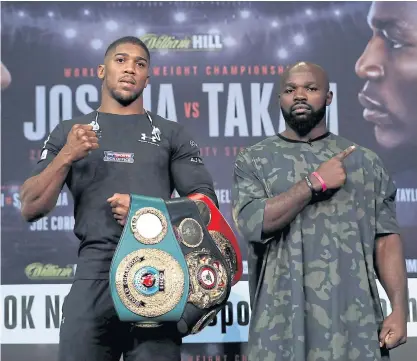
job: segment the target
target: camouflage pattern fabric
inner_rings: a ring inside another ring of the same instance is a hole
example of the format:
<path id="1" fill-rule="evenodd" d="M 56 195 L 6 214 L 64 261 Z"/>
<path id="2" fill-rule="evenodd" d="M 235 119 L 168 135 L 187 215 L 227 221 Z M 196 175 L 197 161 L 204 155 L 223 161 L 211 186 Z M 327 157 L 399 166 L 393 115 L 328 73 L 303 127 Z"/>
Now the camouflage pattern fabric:
<path id="1" fill-rule="evenodd" d="M 253 361 L 368 361 L 389 360 L 388 351 L 379 348 L 378 331 L 382 325 L 383 314 L 377 289 L 373 258 L 377 234 L 399 233 L 395 205 L 396 188 L 378 156 L 370 150 L 359 147 L 344 160 L 347 176 L 346 185 L 323 200 L 309 204 L 287 227 L 266 239 L 261 232 L 266 199 L 286 191 L 316 169 L 320 164 L 354 144 L 343 138 L 330 133 L 329 135 L 310 144 L 286 140 L 277 135 L 269 138 L 242 151 L 236 159 L 232 195 L 233 201 L 233 217 L 238 229 L 248 243 L 249 290 L 252 313 L 248 340 L 248 360 Z"/>

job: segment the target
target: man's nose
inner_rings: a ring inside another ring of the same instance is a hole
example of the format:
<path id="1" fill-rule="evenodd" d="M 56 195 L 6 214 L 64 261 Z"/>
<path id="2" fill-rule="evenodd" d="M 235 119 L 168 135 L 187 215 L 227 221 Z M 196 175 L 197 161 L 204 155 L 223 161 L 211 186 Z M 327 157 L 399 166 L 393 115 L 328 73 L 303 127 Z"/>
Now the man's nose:
<path id="1" fill-rule="evenodd" d="M 305 90 L 306 89 L 299 87 L 301 88 L 297 88 L 294 92 L 294 100 L 299 101 L 306 100 L 307 98 L 307 94 Z"/>
<path id="2" fill-rule="evenodd" d="M 135 66 L 129 62 L 127 62 L 124 70 L 125 72 L 131 74 L 135 74 Z"/>
<path id="3" fill-rule="evenodd" d="M 383 62 L 385 55 L 385 43 L 383 39 L 377 36 L 373 36 L 368 43 L 363 53 L 357 61 L 355 65 L 355 71 L 358 76 L 363 79 L 378 80 L 383 77 L 384 77 L 385 73 Z"/>

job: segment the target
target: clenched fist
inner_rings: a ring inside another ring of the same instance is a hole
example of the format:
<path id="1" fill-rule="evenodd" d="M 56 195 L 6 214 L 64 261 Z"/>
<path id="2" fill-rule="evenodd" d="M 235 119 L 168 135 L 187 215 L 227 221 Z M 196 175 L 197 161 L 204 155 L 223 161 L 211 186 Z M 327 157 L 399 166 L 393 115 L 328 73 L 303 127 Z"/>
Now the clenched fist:
<path id="1" fill-rule="evenodd" d="M 92 125 L 87 125 L 75 124 L 72 128 L 67 137 L 67 141 L 63 149 L 65 153 L 69 158 L 73 162 L 74 162 L 86 157 L 91 150 L 99 148 L 98 139 L 95 132 L 91 129 L 93 129 Z"/>
<path id="2" fill-rule="evenodd" d="M 383 326 L 379 334 L 380 347 L 385 347 L 388 349 L 392 349 L 397 347 L 402 344 L 406 343 L 407 339 L 407 318 L 404 312 L 399 312 L 394 310 L 389 316 L 387 316 L 383 323 Z"/>
<path id="3" fill-rule="evenodd" d="M 350 147 L 320 165 L 316 172 L 322 178 L 326 185 L 327 189 L 336 189 L 341 187 L 345 183 L 346 179 L 346 172 L 344 167 L 343 162 L 356 148 L 355 146 L 350 146 Z M 322 189 L 321 185 L 317 178 L 313 175 L 311 178 L 315 189 Z"/>
<path id="4" fill-rule="evenodd" d="M 112 212 L 114 217 L 120 225 L 124 226 L 125 225 L 127 216 L 129 211 L 130 203 L 130 195 L 128 194 L 123 194 L 115 193 L 112 197 L 108 198 L 107 201 L 110 205 L 112 209 Z"/>

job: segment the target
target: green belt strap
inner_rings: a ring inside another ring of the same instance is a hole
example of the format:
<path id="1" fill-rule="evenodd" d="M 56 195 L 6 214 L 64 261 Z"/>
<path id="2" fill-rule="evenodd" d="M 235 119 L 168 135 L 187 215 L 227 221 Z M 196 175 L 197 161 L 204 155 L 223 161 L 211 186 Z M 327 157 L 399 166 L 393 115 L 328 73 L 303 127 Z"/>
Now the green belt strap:
<path id="1" fill-rule="evenodd" d="M 110 269 L 110 290 L 116 311 L 121 321 L 132 322 L 155 322 L 159 323 L 168 322 L 179 322 L 187 301 L 190 287 L 188 267 L 186 261 L 176 237 L 170 221 L 170 217 L 166 205 L 162 199 L 148 197 L 130 194 L 131 202 L 126 224 L 114 255 Z M 165 237 L 157 243 L 151 244 L 143 244 L 135 238 L 131 225 L 136 213 L 149 207 L 159 212 L 159 216 L 165 217 L 166 233 Z M 158 292 L 158 283 L 149 291 L 156 293 L 153 295 L 137 297 L 130 290 L 138 288 L 133 286 L 135 279 L 131 276 L 137 274 L 142 269 L 142 273 L 164 271 L 162 279 L 164 283 L 163 290 Z M 130 271 L 131 282 L 128 282 L 129 291 L 123 295 L 134 295 L 129 304 L 138 307 L 139 310 L 148 309 L 147 305 L 156 310 L 166 307 L 172 308 L 168 311 L 159 311 L 145 312 L 148 316 L 143 316 L 142 310 L 139 315 L 127 307 L 120 296 L 121 288 L 117 289 L 116 282 L 117 272 L 119 268 L 119 280 L 123 274 L 130 275 L 127 271 L 123 272 L 131 259 L 132 268 L 137 271 Z M 156 267 L 147 263 L 153 257 Z M 166 261 L 173 258 L 174 262 Z M 144 253 L 149 256 L 141 257 Z M 167 305 L 171 302 L 171 307 Z"/>

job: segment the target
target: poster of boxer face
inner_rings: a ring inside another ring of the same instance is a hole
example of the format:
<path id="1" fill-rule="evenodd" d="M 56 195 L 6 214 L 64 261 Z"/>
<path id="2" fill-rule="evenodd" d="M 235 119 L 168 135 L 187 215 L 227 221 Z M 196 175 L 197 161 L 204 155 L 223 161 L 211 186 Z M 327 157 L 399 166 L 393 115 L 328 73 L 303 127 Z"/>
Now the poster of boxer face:
<path id="1" fill-rule="evenodd" d="M 145 108 L 186 126 L 199 146 L 206 165 L 213 176 L 221 210 L 232 227 L 231 206 L 231 187 L 234 162 L 239 150 L 285 129 L 277 97 L 280 77 L 286 66 L 297 61 L 309 61 L 321 65 L 328 73 L 335 99 L 327 110 L 328 128 L 333 132 L 374 151 L 380 156 L 397 184 L 397 213 L 402 232 L 409 280 L 412 285 L 417 275 L 417 120 L 415 109 L 417 87 L 417 2 L 382 3 L 370 2 L 74 2 L 2 2 L 1 54 L 2 186 L 1 274 L 3 311 L 2 340 L 5 359 L 13 361 L 28 358 L 47 361 L 56 359 L 60 314 L 59 310 L 72 282 L 76 268 L 79 241 L 74 235 L 73 199 L 66 186 L 62 191 L 54 211 L 35 223 L 25 223 L 20 214 L 19 190 L 39 158 L 42 145 L 58 123 L 92 111 L 99 106 L 101 84 L 97 76 L 97 66 L 102 63 L 107 46 L 118 38 L 129 35 L 140 37 L 147 45 L 151 53 L 150 82 L 143 95 Z M 245 351 L 250 313 L 245 275 L 243 281 L 234 287 L 229 303 L 210 326 L 200 334 L 184 340 L 183 361 L 246 360 Z M 410 310 L 409 337 L 417 337 L 416 287 L 410 288 Z M 405 361 L 414 359 L 411 349 L 400 357 Z M 389 301 L 382 291 L 383 307 L 389 312 Z M 245 241 L 239 238 L 244 260 L 247 252 Z"/>

